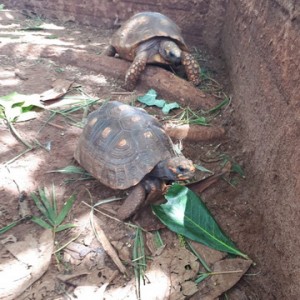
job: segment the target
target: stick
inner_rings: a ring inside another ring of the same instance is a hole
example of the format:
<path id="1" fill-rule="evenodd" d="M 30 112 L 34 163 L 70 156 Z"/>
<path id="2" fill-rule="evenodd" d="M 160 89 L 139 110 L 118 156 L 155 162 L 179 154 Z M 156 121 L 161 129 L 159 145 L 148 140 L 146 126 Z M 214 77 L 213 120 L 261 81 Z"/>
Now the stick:
<path id="1" fill-rule="evenodd" d="M 103 248 L 111 258 L 118 268 L 119 268 L 120 272 L 127 275 L 127 272 L 125 267 L 119 258 L 115 250 L 109 241 L 103 230 L 101 228 L 99 224 L 98 223 L 100 222 L 94 222 L 94 218 L 98 219 L 99 218 L 95 217 L 92 209 L 91 214 L 91 225 L 95 234 L 96 237 L 103 247 Z"/>

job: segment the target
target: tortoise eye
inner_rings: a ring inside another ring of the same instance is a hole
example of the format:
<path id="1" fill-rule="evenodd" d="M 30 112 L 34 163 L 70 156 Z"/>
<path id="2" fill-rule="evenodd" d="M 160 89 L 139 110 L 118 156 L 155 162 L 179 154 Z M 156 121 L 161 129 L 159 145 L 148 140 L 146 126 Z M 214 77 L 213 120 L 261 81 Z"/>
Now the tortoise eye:
<path id="1" fill-rule="evenodd" d="M 180 173 L 184 173 L 188 170 L 186 168 L 182 166 L 178 166 L 177 168 L 177 172 Z"/>

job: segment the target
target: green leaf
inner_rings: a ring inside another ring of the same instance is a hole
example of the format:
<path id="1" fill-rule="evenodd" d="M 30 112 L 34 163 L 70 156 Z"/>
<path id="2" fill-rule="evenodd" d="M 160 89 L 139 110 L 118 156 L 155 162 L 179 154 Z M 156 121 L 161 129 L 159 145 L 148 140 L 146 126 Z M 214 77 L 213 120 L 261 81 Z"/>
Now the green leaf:
<path id="1" fill-rule="evenodd" d="M 55 230 L 55 232 L 59 232 L 67 229 L 76 227 L 76 226 L 75 224 L 67 223 L 68 224 L 59 225 Z"/>
<path id="2" fill-rule="evenodd" d="M 15 221 L 5 226 L 0 229 L 0 235 L 4 233 L 14 227 L 20 223 L 22 219 Z"/>
<path id="3" fill-rule="evenodd" d="M 222 251 L 247 258 L 247 256 L 238 250 L 234 244 L 222 231 L 210 213 L 205 205 L 199 197 L 186 187 L 178 184 L 173 184 L 169 189 L 166 195 L 167 203 L 159 205 L 153 205 L 152 207 L 153 211 L 163 224 L 165 224 L 169 229 L 190 239 L 217 250 Z"/>
<path id="4" fill-rule="evenodd" d="M 35 204 L 42 214 L 48 219 L 49 219 L 49 215 L 47 210 L 43 203 L 38 197 L 35 193 L 31 193 L 31 196 L 35 203 Z"/>
<path id="5" fill-rule="evenodd" d="M 234 162 L 233 163 L 231 170 L 231 171 L 236 173 L 240 175 L 242 178 L 246 178 L 245 174 L 242 168 L 238 163 Z"/>
<path id="6" fill-rule="evenodd" d="M 26 95 L 20 94 L 16 92 L 14 92 L 7 95 L 0 97 L 0 104 L 3 108 L 4 112 L 0 114 L 1 117 L 4 118 L 4 116 L 10 121 L 15 121 L 15 120 L 19 121 L 18 119 L 23 113 L 27 113 L 31 111 L 37 107 L 44 108 L 44 106 L 40 101 L 40 97 L 38 94 Z M 29 118 L 28 114 L 25 118 L 25 120 Z M 31 119 L 33 115 L 31 113 L 30 117 Z M 24 120 L 24 116 L 22 120 L 23 122 Z"/>
<path id="7" fill-rule="evenodd" d="M 34 216 L 30 219 L 33 221 L 33 222 L 46 229 L 51 229 L 52 231 L 53 227 L 42 219 Z"/>
<path id="8" fill-rule="evenodd" d="M 210 114 L 214 113 L 218 111 L 222 108 L 230 103 L 230 99 L 228 98 L 226 98 L 216 106 L 208 111 L 206 112 Z"/>
<path id="9" fill-rule="evenodd" d="M 66 166 L 65 168 L 54 170 L 49 171 L 46 173 L 56 173 L 54 172 L 65 174 L 80 174 L 85 175 L 89 174 L 83 168 L 70 165 L 71 166 Z"/>
<path id="10" fill-rule="evenodd" d="M 56 185 L 52 184 L 52 203 L 54 215 L 57 216 L 57 204 L 56 199 L 55 186 Z"/>
<path id="11" fill-rule="evenodd" d="M 171 110 L 178 108 L 180 108 L 180 106 L 177 102 L 173 102 L 171 103 L 167 103 L 163 106 L 162 111 L 164 114 L 168 114 Z"/>
<path id="12" fill-rule="evenodd" d="M 188 124 L 192 124 L 199 125 L 207 126 L 208 124 L 208 122 L 206 118 L 202 116 L 197 116 L 199 117 L 194 117 L 189 120 Z"/>
<path id="13" fill-rule="evenodd" d="M 55 210 L 51 202 L 47 197 L 46 194 L 47 190 L 45 187 L 44 190 L 40 189 L 39 190 L 39 196 L 40 194 L 41 201 L 46 209 L 47 213 L 46 217 L 48 218 L 51 223 L 55 224 L 56 216 Z"/>
<path id="14" fill-rule="evenodd" d="M 22 122 L 34 119 L 37 117 L 37 113 L 34 111 L 30 111 L 26 112 L 22 112 L 19 114 L 17 118 L 17 122 Z"/>
<path id="15" fill-rule="evenodd" d="M 202 166 L 197 164 L 196 164 L 194 165 L 196 169 L 202 172 L 213 174 L 215 173 Z"/>
<path id="16" fill-rule="evenodd" d="M 63 221 L 69 212 L 72 207 L 73 204 L 76 199 L 75 195 L 72 195 L 67 201 L 63 207 L 61 211 L 55 220 L 55 225 L 60 225 Z"/>
<path id="17" fill-rule="evenodd" d="M 157 95 L 157 93 L 154 89 L 150 89 L 146 94 L 137 98 L 138 101 L 148 106 L 156 106 L 160 108 L 162 108 L 162 112 L 167 115 L 170 111 L 171 110 L 176 108 L 180 108 L 179 104 L 175 102 L 171 103 L 166 103 L 166 101 L 162 99 L 156 99 Z"/>
<path id="18" fill-rule="evenodd" d="M 137 100 L 142 103 L 148 106 L 156 106 L 160 108 L 162 108 L 165 104 L 165 100 L 160 100 L 156 99 L 157 94 L 155 90 L 154 89 L 150 89 L 145 95 L 141 96 L 138 97 Z"/>
<path id="19" fill-rule="evenodd" d="M 204 273 L 202 274 L 197 278 L 196 277 L 195 283 L 198 284 L 204 280 L 211 275 L 208 273 Z"/>

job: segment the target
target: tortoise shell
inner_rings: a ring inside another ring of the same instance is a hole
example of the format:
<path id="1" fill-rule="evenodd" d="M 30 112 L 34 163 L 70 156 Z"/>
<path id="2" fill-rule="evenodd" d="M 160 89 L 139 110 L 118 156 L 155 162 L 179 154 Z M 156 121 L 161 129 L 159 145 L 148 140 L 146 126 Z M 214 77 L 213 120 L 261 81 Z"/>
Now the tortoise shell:
<path id="1" fill-rule="evenodd" d="M 105 185 L 115 189 L 126 189 L 139 183 L 160 161 L 174 156 L 170 139 L 161 126 L 157 119 L 151 116 L 144 110 L 115 101 L 110 101 L 97 110 L 89 114 L 87 122 L 80 137 L 79 142 L 74 155 L 75 159 L 92 175 Z"/>
<path id="2" fill-rule="evenodd" d="M 166 37 L 172 39 L 183 51 L 188 51 L 188 49 L 181 34 L 180 28 L 171 19 L 164 15 L 156 12 L 142 12 L 137 14 L 132 17 L 121 26 L 112 37 L 111 44 L 116 50 L 119 55 L 123 58 L 131 61 L 134 60 L 137 47 L 142 43 L 153 38 Z"/>

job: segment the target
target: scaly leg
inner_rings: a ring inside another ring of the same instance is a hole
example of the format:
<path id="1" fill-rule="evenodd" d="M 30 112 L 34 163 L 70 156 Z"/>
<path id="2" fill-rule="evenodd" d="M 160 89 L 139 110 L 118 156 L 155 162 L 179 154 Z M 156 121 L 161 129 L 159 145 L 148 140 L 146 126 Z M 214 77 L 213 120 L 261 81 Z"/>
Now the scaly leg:
<path id="1" fill-rule="evenodd" d="M 122 205 L 119 209 L 117 213 L 117 217 L 121 220 L 125 220 L 132 216 L 132 215 L 138 211 L 138 210 L 142 205 L 144 201 L 146 196 L 146 192 L 144 186 L 140 183 L 134 187 Z"/>
<path id="2" fill-rule="evenodd" d="M 198 85 L 200 82 L 200 76 L 199 71 L 200 73 L 200 67 L 198 63 L 194 57 L 189 53 L 184 51 L 183 50 L 181 56 L 182 64 L 184 65 L 187 76 L 189 81 L 191 81 L 194 85 Z"/>
<path id="3" fill-rule="evenodd" d="M 136 57 L 127 71 L 125 78 L 125 84 L 124 88 L 129 91 L 132 91 L 135 87 L 138 80 L 141 74 L 145 68 L 147 63 L 148 56 L 147 52 L 143 51 L 144 52 L 137 53 Z"/>

